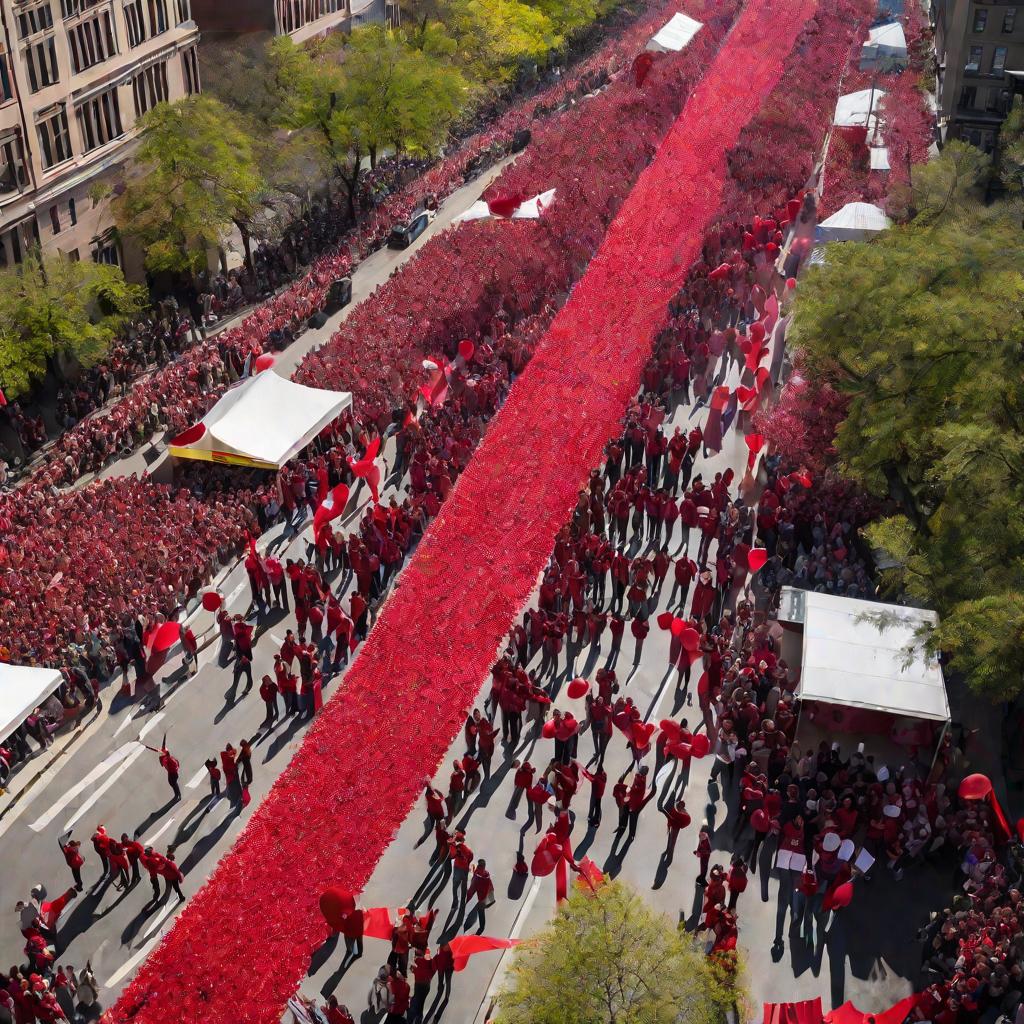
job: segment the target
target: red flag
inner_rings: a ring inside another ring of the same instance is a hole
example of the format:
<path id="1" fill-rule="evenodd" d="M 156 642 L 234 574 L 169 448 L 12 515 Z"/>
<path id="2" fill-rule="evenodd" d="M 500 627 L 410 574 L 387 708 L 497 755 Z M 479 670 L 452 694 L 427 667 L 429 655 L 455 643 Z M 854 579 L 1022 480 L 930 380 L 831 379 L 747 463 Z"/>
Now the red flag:
<path id="1" fill-rule="evenodd" d="M 377 907 L 364 910 L 364 936 L 390 941 L 393 933 L 393 921 L 392 910 L 387 907 Z"/>
<path id="2" fill-rule="evenodd" d="M 349 496 L 349 487 L 344 484 L 339 484 L 328 492 L 324 496 L 315 512 L 313 521 L 314 539 L 318 538 L 324 527 L 344 512 Z"/>
<path id="3" fill-rule="evenodd" d="M 472 956 L 482 952 L 495 950 L 512 948 L 518 944 L 519 940 L 511 939 L 503 939 L 479 935 L 458 935 L 451 939 L 449 943 L 454 959 L 454 971 L 464 970 Z"/>

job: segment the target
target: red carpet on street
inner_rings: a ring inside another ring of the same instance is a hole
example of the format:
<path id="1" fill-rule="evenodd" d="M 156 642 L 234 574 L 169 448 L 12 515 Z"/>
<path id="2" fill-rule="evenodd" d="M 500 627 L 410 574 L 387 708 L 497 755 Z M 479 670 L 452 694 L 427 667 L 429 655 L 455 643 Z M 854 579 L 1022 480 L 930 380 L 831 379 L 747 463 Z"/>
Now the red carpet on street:
<path id="1" fill-rule="evenodd" d="M 327 703 L 300 749 L 235 846 L 194 898 L 111 1012 L 112 1020 L 164 1024 L 259 1024 L 277 1021 L 327 930 L 318 910 L 318 895 L 331 883 L 359 892 L 457 733 L 508 629 L 528 598 L 580 489 L 635 392 L 654 335 L 666 318 L 666 307 L 698 253 L 705 229 L 720 207 L 727 152 L 778 80 L 784 60 L 815 6 L 815 0 L 750 0 L 730 36 L 619 213 L 594 260 L 558 316 L 406 570 L 338 693 Z"/>

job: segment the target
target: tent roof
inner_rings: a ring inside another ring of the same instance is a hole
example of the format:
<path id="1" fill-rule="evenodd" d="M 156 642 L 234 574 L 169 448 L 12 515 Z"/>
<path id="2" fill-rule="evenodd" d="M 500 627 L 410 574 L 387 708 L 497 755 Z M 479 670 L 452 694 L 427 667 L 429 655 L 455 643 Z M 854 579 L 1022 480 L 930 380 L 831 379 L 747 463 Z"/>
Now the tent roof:
<path id="1" fill-rule="evenodd" d="M 677 52 L 686 47 L 704 25 L 682 13 L 676 13 L 649 41 L 646 50 L 672 51 Z"/>
<path id="2" fill-rule="evenodd" d="M 847 204 L 819 224 L 816 230 L 815 241 L 830 241 L 857 240 L 868 234 L 884 230 L 891 226 L 891 221 L 880 208 L 872 204 L 863 202 L 853 202 Z"/>
<path id="3" fill-rule="evenodd" d="M 33 710 L 53 693 L 64 679 L 57 669 L 18 666 L 2 663 L 0 667 L 0 742 L 10 736 Z"/>
<path id="4" fill-rule="evenodd" d="M 906 717 L 944 722 L 950 719 L 949 705 L 941 669 L 936 658 L 923 652 L 916 632 L 922 627 L 938 623 L 935 612 L 788 588 L 783 588 L 784 619 L 803 622 L 803 655 L 799 699 L 883 711 Z"/>
<path id="5" fill-rule="evenodd" d="M 870 128 L 877 127 L 879 105 L 886 95 L 884 91 L 877 89 L 865 89 L 840 96 L 837 102 L 833 122 L 835 126 L 866 126 Z"/>
<path id="6" fill-rule="evenodd" d="M 869 30 L 868 39 L 864 46 L 875 46 L 882 47 L 889 51 L 907 53 L 906 39 L 903 27 L 900 23 L 895 21 L 873 27 Z"/>
<path id="7" fill-rule="evenodd" d="M 173 456 L 272 469 L 280 468 L 318 434 L 327 425 L 352 404 L 352 394 L 309 388 L 286 379 L 268 369 L 242 381 L 227 391 L 198 425 L 171 441 L 169 449 Z"/>

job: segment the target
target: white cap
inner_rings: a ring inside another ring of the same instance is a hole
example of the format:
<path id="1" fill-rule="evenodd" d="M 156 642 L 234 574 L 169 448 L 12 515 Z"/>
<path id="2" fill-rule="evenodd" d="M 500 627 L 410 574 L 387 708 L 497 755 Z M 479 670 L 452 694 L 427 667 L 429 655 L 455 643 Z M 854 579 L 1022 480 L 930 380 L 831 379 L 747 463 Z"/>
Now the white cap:
<path id="1" fill-rule="evenodd" d="M 883 811 L 884 816 L 892 818 L 899 817 L 900 813 L 899 807 L 893 804 L 888 804 L 884 806 Z"/>
<path id="2" fill-rule="evenodd" d="M 828 832 L 823 836 L 822 847 L 827 852 L 834 852 L 838 850 L 841 844 L 841 839 L 838 833 L 834 832 Z"/>
<path id="3" fill-rule="evenodd" d="M 876 774 L 877 781 L 886 782 L 889 778 L 889 771 L 887 767 L 883 765 L 883 766 L 879 768 Z"/>
<path id="4" fill-rule="evenodd" d="M 846 837 L 842 842 L 838 852 L 839 859 L 845 861 L 849 861 L 853 855 L 855 848 L 854 842 L 850 839 Z"/>

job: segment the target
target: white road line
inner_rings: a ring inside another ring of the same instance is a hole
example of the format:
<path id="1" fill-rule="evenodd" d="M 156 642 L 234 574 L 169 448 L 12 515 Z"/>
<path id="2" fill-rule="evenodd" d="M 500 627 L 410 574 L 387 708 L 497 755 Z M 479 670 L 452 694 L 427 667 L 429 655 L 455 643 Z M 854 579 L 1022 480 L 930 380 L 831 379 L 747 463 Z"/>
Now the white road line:
<path id="1" fill-rule="evenodd" d="M 209 776 L 205 765 L 196 772 L 196 773 L 186 784 L 187 788 L 192 789 L 197 788 L 204 779 Z"/>
<path id="2" fill-rule="evenodd" d="M 139 739 L 140 741 L 160 722 L 165 718 L 165 714 L 162 711 L 151 717 L 139 732 Z"/>
<path id="3" fill-rule="evenodd" d="M 181 904 L 177 901 L 172 902 L 171 898 L 168 897 L 167 903 L 154 918 L 143 934 L 144 939 L 149 936 L 161 925 L 165 918 Z"/>
<path id="4" fill-rule="evenodd" d="M 105 988 L 109 989 L 114 987 L 119 984 L 121 980 L 134 970 L 159 942 L 160 936 L 156 936 L 148 942 L 132 957 L 121 966 L 108 980 L 105 985 Z"/>
<path id="5" fill-rule="evenodd" d="M 243 581 L 236 586 L 227 596 L 225 599 L 225 605 L 231 605 L 238 596 L 240 595 L 247 585 L 247 581 Z"/>
<path id="6" fill-rule="evenodd" d="M 284 644 L 284 640 L 275 634 L 269 633 L 270 637 L 274 642 L 280 646 Z"/>
<path id="7" fill-rule="evenodd" d="M 115 731 L 114 736 L 115 738 L 122 732 L 130 727 L 135 723 L 136 719 L 134 712 L 127 715 L 124 720 L 120 723 Z"/>
<path id="8" fill-rule="evenodd" d="M 139 745 L 121 764 L 92 794 L 89 798 L 65 825 L 61 832 L 69 831 L 99 800 L 120 778 L 142 754 L 146 753 L 146 747 Z"/>
<path id="9" fill-rule="evenodd" d="M 143 847 L 153 846 L 162 834 L 163 835 L 173 824 L 176 819 L 172 817 L 154 833 L 142 842 Z"/>
<path id="10" fill-rule="evenodd" d="M 137 743 L 133 741 L 117 749 L 98 765 L 73 787 L 65 792 L 43 815 L 28 827 L 34 831 L 39 832 L 48 826 L 61 812 L 70 803 L 135 750 L 140 749 Z"/>

